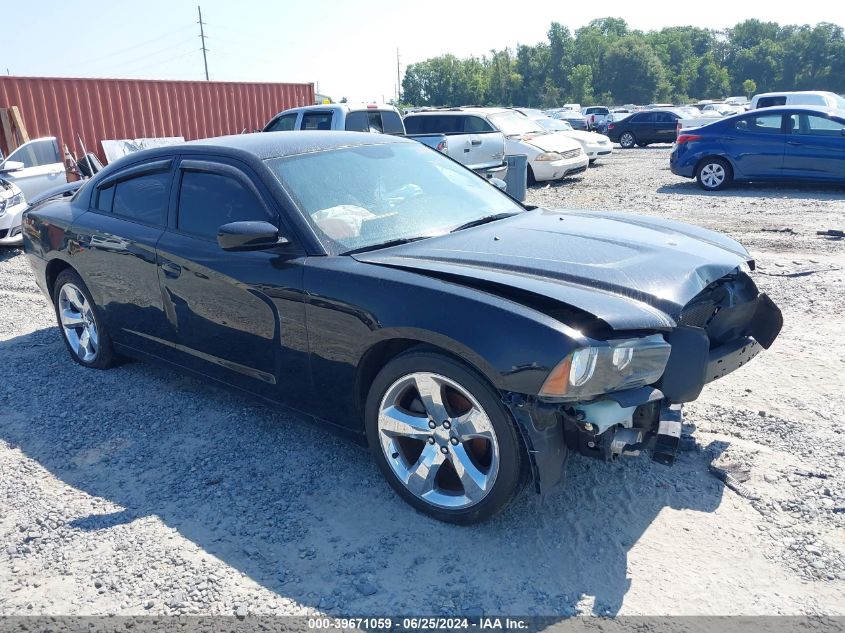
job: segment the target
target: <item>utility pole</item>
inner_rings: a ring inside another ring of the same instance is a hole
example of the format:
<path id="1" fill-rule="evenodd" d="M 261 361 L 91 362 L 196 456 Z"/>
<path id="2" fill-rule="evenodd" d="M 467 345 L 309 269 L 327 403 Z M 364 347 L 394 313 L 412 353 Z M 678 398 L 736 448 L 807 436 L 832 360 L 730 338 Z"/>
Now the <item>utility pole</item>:
<path id="1" fill-rule="evenodd" d="M 208 71 L 207 58 L 206 54 L 208 50 L 205 45 L 205 39 L 203 25 L 204 27 L 204 22 L 202 21 L 201 8 L 198 4 L 198 15 L 199 19 L 198 23 L 200 27 L 200 35 L 202 43 L 202 49 L 205 73 L 205 78 L 207 82 L 209 79 L 209 75 Z"/>
<path id="2" fill-rule="evenodd" d="M 401 92 L 400 69 L 400 59 L 399 50 L 398 46 L 396 50 L 397 68 L 397 73 L 396 96 L 396 100 L 397 104 L 401 101 Z"/>

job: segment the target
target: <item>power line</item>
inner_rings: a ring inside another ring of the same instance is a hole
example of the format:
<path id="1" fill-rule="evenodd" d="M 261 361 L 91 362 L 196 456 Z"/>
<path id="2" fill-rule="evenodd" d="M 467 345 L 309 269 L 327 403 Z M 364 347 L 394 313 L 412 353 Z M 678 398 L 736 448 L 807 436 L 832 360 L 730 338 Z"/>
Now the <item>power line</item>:
<path id="1" fill-rule="evenodd" d="M 206 52 L 207 54 L 208 50 L 205 45 L 205 37 L 203 28 L 204 24 L 202 20 L 201 8 L 198 4 L 198 15 L 199 19 L 198 21 L 200 28 L 200 36 L 202 43 L 202 49 L 205 73 L 205 78 L 208 82 L 209 77 Z"/>
<path id="2" fill-rule="evenodd" d="M 194 27 L 189 25 L 187 26 L 182 26 L 174 30 L 152 38 L 134 44 L 124 48 L 109 52 L 101 52 L 97 57 L 86 60 L 79 61 L 73 60 L 74 67 L 80 67 L 87 66 L 91 64 L 101 63 L 109 63 L 115 57 L 120 57 L 125 53 L 158 41 L 171 37 L 188 29 Z"/>

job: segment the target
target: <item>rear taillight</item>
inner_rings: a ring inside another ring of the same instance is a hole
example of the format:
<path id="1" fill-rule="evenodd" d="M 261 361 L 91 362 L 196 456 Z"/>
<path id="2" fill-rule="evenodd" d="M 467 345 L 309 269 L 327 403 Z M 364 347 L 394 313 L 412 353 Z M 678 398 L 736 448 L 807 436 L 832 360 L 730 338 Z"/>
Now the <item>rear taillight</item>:
<path id="1" fill-rule="evenodd" d="M 613 129 L 616 127 L 615 123 L 611 123 L 613 122 L 609 123 L 608 124 L 608 130 Z"/>
<path id="2" fill-rule="evenodd" d="M 435 148 L 438 151 L 443 153 L 447 153 L 448 146 L 446 138 L 437 144 Z"/>
<path id="3" fill-rule="evenodd" d="M 690 134 L 682 134 L 677 137 L 676 142 L 679 145 L 700 140 L 702 138 L 700 135 Z"/>

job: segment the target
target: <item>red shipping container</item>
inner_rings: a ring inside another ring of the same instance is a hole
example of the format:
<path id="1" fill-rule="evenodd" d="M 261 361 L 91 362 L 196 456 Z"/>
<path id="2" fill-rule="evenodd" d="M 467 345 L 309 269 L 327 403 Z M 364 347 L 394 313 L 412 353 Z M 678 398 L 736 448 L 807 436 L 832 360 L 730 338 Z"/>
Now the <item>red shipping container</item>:
<path id="1" fill-rule="evenodd" d="M 262 128 L 274 115 L 285 109 L 314 103 L 314 84 L 260 83 L 81 78 L 52 78 L 0 76 L 0 107 L 18 106 L 29 137 L 57 136 L 62 150 L 65 143 L 77 157 L 81 157 L 80 137 L 88 152 L 94 152 L 105 163 L 100 140 L 181 136 L 188 140 L 252 131 Z M 5 155 L 9 154 L 4 135 L 0 132 L 0 145 Z"/>

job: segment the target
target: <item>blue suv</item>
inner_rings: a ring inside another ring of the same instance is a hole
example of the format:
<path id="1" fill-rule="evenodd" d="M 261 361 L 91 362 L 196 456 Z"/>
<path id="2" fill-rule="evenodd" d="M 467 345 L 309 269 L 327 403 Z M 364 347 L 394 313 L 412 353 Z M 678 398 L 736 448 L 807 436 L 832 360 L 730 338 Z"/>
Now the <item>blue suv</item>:
<path id="1" fill-rule="evenodd" d="M 726 118 L 699 128 L 683 131 L 677 138 L 670 157 L 671 173 L 688 178 L 695 178 L 701 187 L 710 191 L 722 189 L 734 181 L 780 181 L 784 180 L 845 183 L 845 110 L 808 106 L 784 106 L 758 109 Z"/>

